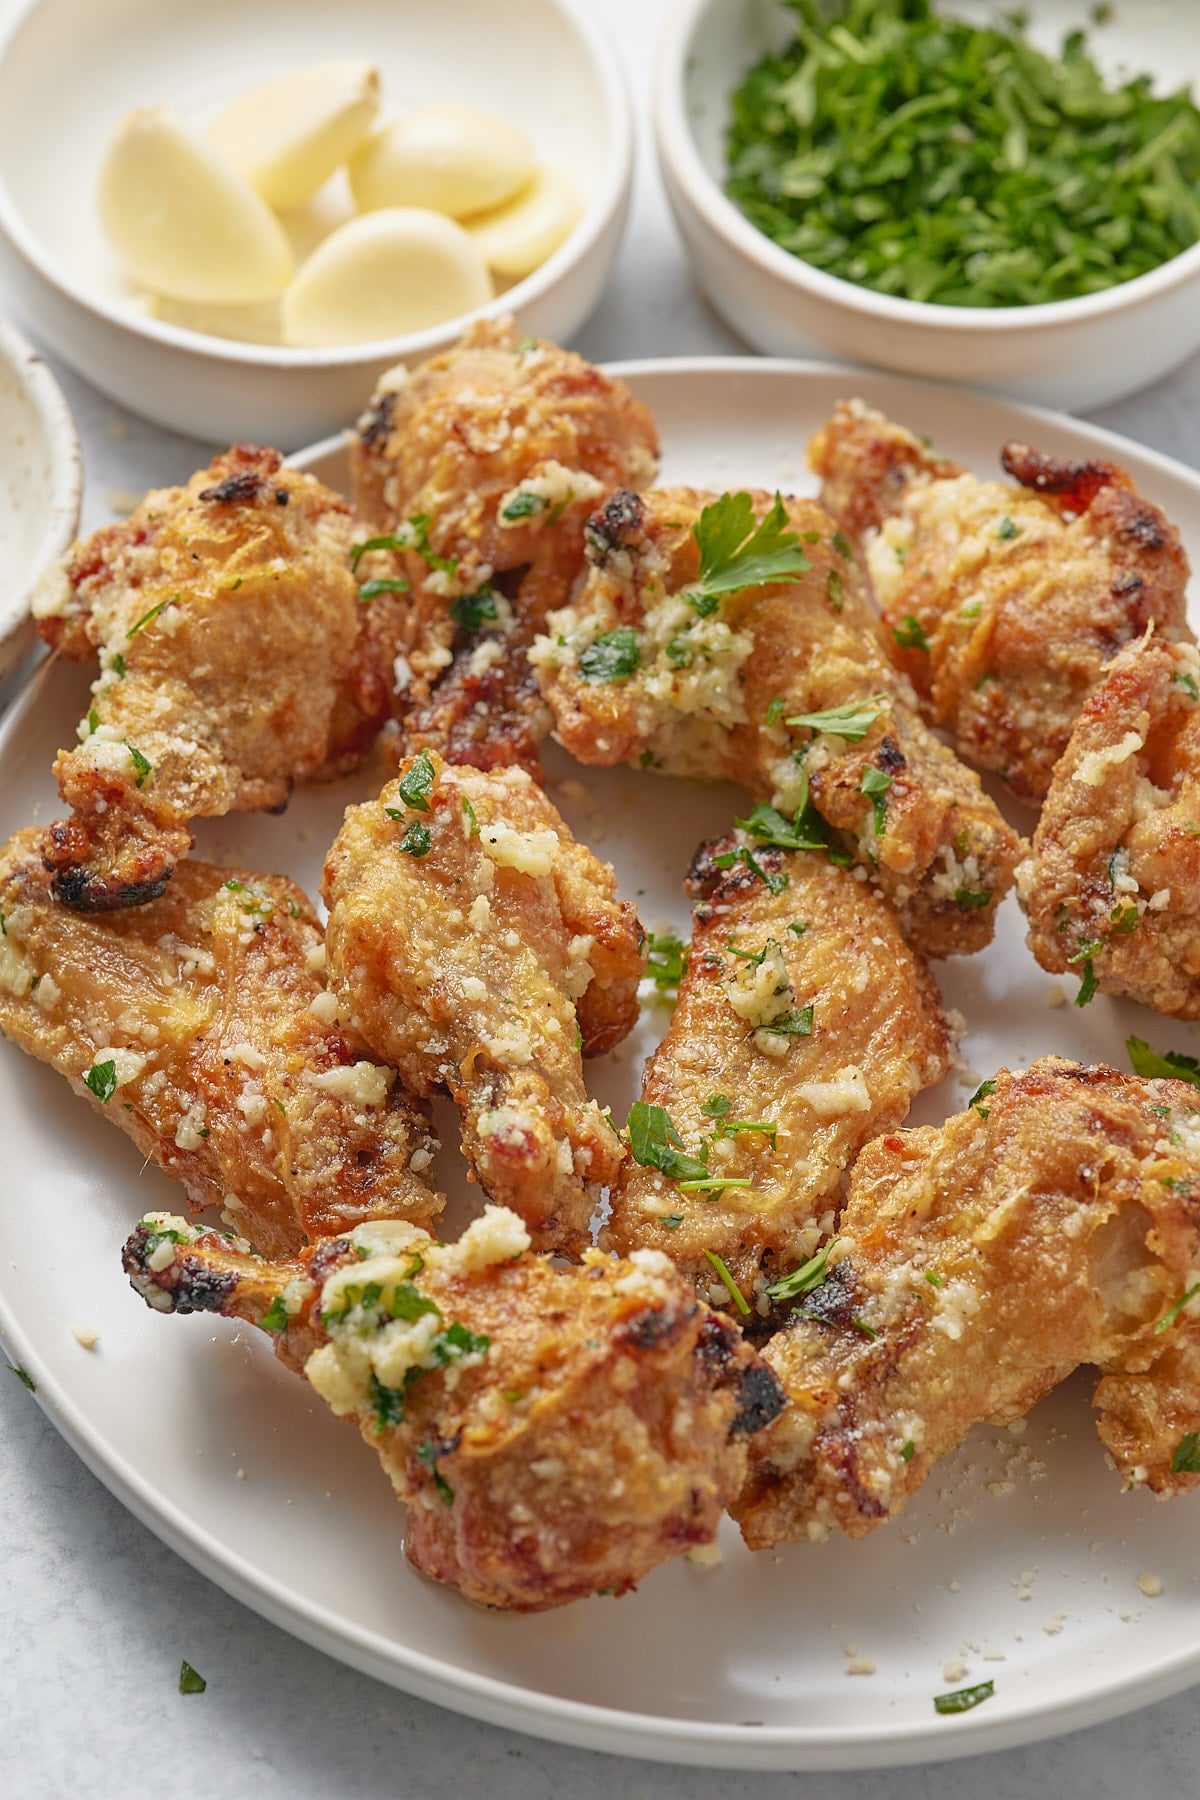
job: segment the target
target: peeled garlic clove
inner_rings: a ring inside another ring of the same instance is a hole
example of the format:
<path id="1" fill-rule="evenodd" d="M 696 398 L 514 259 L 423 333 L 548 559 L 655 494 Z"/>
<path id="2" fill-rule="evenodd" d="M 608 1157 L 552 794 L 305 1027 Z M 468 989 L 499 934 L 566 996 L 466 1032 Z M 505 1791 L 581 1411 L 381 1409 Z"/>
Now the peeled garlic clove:
<path id="1" fill-rule="evenodd" d="M 286 235 L 272 211 L 243 177 L 160 107 L 135 110 L 119 123 L 102 163 L 99 185 L 99 208 L 103 229 L 132 277 L 143 286 L 174 299 L 225 304 L 253 303 L 279 295 L 292 275 L 293 261 Z"/>
<path id="2" fill-rule="evenodd" d="M 584 210 L 582 198 L 574 183 L 558 170 L 538 169 L 530 183 L 511 203 L 468 221 L 468 228 L 489 267 L 502 277 L 519 278 L 531 273 L 557 249 L 578 222 Z"/>
<path id="3" fill-rule="evenodd" d="M 206 129 L 207 142 L 244 175 L 267 203 L 281 210 L 302 206 L 359 145 L 373 125 L 379 107 L 380 79 L 377 69 L 363 59 L 347 58 L 296 70 L 242 94 L 225 107 Z"/>
<path id="4" fill-rule="evenodd" d="M 416 110 L 377 132 L 360 147 L 348 166 L 355 201 L 362 211 L 401 206 L 427 207 L 458 219 L 499 205 L 516 193 L 534 175 L 534 150 L 525 132 L 503 119 L 455 103 Z"/>
<path id="5" fill-rule="evenodd" d="M 492 297 L 492 285 L 484 261 L 468 233 L 451 220 L 435 212 L 411 207 L 372 212 L 340 226 L 308 259 L 283 297 L 281 313 L 284 342 L 291 345 L 328 346 L 367 342 L 421 330 L 477 308 Z"/>

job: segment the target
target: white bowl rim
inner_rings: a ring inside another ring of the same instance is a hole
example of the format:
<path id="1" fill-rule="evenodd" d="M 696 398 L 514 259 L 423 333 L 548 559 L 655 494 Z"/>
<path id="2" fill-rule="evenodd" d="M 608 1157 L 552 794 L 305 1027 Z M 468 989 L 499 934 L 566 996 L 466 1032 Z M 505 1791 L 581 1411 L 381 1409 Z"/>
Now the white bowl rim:
<path id="1" fill-rule="evenodd" d="M 1200 240 L 1149 272 L 1093 294 L 1009 307 L 964 307 L 887 295 L 824 271 L 781 248 L 751 223 L 710 174 L 699 153 L 688 118 L 685 85 L 695 28 L 702 14 L 730 0 L 668 0 L 654 56 L 653 107 L 656 141 L 661 161 L 672 172 L 693 207 L 733 250 L 757 265 L 761 271 L 844 309 L 884 323 L 934 327 L 969 335 L 1070 325 L 1136 307 L 1200 275 Z"/>
<path id="2" fill-rule="evenodd" d="M 82 458 L 74 420 L 61 389 L 41 355 L 16 329 L 0 318 L 0 363 L 13 369 L 32 409 L 48 451 L 51 475 L 45 524 L 30 562 L 18 587 L 0 600 L 0 640 L 6 639 L 24 622 L 32 593 L 53 561 L 66 550 L 76 534 L 81 504 L 83 472 Z"/>
<path id="3" fill-rule="evenodd" d="M 623 204 L 632 171 L 634 137 L 627 79 L 616 54 L 591 14 L 587 0 L 541 0 L 562 15 L 574 31 L 600 81 L 603 108 L 613 134 L 613 155 L 601 187 L 566 240 L 537 270 L 483 306 L 415 333 L 357 344 L 324 348 L 264 345 L 220 337 L 145 316 L 102 297 L 68 276 L 47 256 L 38 237 L 27 228 L 0 171 L 0 230 L 37 275 L 75 304 L 117 328 L 193 355 L 228 363 L 282 369 L 330 369 L 420 358 L 438 352 L 477 319 L 499 317 L 535 302 L 588 255 Z M 47 0 L 20 0 L 11 21 L 0 34 L 0 69 L 32 16 Z"/>

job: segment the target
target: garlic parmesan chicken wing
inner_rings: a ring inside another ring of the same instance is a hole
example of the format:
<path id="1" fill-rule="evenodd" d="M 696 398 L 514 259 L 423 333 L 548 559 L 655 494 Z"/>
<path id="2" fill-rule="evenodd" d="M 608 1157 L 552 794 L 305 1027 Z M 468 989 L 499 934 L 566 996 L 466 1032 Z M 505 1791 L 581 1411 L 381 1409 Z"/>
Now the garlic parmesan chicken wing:
<path id="1" fill-rule="evenodd" d="M 73 813 L 46 833 L 45 852 L 58 898 L 79 910 L 104 910 L 145 902 L 160 894 L 192 842 L 191 821 L 235 811 L 281 810 L 297 781 L 353 762 L 373 731 L 346 695 L 361 610 L 348 555 L 356 531 L 350 506 L 312 477 L 285 466 L 276 451 L 238 444 L 182 487 L 150 492 L 130 516 L 74 546 L 59 577 L 37 602 L 39 628 L 49 643 L 82 660 L 98 656 L 102 668 L 75 748 L 60 751 L 54 766 L 61 796 Z"/>
<path id="2" fill-rule="evenodd" d="M 385 374 L 359 422 L 350 457 L 357 503 L 380 547 L 362 560 L 359 575 L 408 581 L 405 595 L 382 592 L 369 604 L 367 631 L 376 665 L 395 672 L 393 709 L 406 720 L 410 748 L 438 748 L 453 762 L 490 767 L 519 761 L 535 772 L 548 719 L 525 661 L 525 649 L 549 608 L 563 604 L 583 563 L 583 525 L 601 497 L 619 487 L 642 488 L 654 478 L 659 457 L 653 417 L 622 383 L 553 343 L 520 336 L 511 318 L 475 323 L 456 347 L 410 372 L 401 367 Z"/>
<path id="3" fill-rule="evenodd" d="M 1200 658 L 1192 646 L 1150 640 L 1129 647 L 1114 660 L 1101 683 L 1085 704 L 1053 776 L 1028 859 L 1018 869 L 1018 891 L 1030 923 L 1029 942 L 1039 963 L 1050 972 L 1075 972 L 1083 982 L 1081 1001 L 1096 990 L 1130 997 L 1171 1016 L 1200 1018 Z"/>
<path id="4" fill-rule="evenodd" d="M 635 1023 L 644 939 L 633 907 L 617 899 L 614 872 L 574 840 L 558 813 L 524 770 L 476 771 L 421 751 L 373 803 L 351 808 L 326 862 L 324 892 L 330 913 L 327 935 L 331 985 L 366 1042 L 422 1096 L 445 1086 L 460 1109 L 464 1151 L 484 1193 L 520 1213 L 539 1248 L 575 1253 L 583 1246 L 600 1188 L 613 1181 L 623 1152 L 617 1135 L 585 1091 L 581 1056 L 612 1048 Z"/>
<path id="5" fill-rule="evenodd" d="M 0 1029 L 14 1044 L 65 1074 L 73 1088 L 168 1174 L 182 1182 L 194 1207 L 217 1207 L 266 1254 L 281 1254 L 370 1218 L 430 1221 L 444 1204 L 426 1176 L 437 1147 L 424 1111 L 337 1021 L 337 1003 L 325 987 L 322 930 L 304 893 L 286 879 L 189 861 L 180 864 L 167 894 L 143 907 L 105 916 L 78 915 L 53 900 L 36 830 L 25 830 L 0 851 Z"/>
<path id="6" fill-rule="evenodd" d="M 637 1161 L 627 1161 L 616 1186 L 605 1242 L 623 1254 L 642 1244 L 667 1251 L 714 1305 L 732 1303 L 711 1258 L 719 1256 L 746 1303 L 767 1314 L 769 1285 L 809 1258 L 834 1228 L 845 1174 L 865 1142 L 902 1122 L 916 1093 L 949 1072 L 953 1047 L 935 983 L 922 959 L 905 944 L 892 909 L 867 886 L 820 854 L 760 849 L 749 866 L 741 859 L 745 835 L 704 846 L 692 871 L 691 890 L 704 895 L 695 910 L 689 959 L 667 1037 L 646 1066 L 638 1135 L 630 1133 Z M 640 1125 L 659 1125 L 643 1142 Z"/>
<path id="7" fill-rule="evenodd" d="M 626 1593 L 654 1566 L 713 1537 L 746 1472 L 748 1441 L 784 1403 L 774 1377 L 726 1319 L 702 1306 L 665 1257 L 644 1251 L 623 1262 L 589 1250 L 582 1268 L 527 1254 L 529 1235 L 514 1213 L 490 1206 L 453 1246 L 398 1224 L 365 1226 L 283 1263 L 262 1262 L 237 1242 L 160 1214 L 145 1219 L 125 1246 L 124 1263 L 135 1288 L 158 1310 L 217 1312 L 271 1332 L 279 1358 L 307 1380 L 337 1415 L 356 1423 L 409 1511 L 404 1548 L 416 1569 L 484 1606 L 532 1613 L 599 1592 Z"/>
<path id="8" fill-rule="evenodd" d="M 823 481 L 821 500 L 864 552 L 870 580 L 884 617 L 889 652 L 916 688 L 929 721 L 950 731 L 961 754 L 980 767 L 1003 776 L 1019 799 L 1040 802 L 1082 704 L 1118 651 L 1152 627 L 1169 640 L 1192 641 L 1186 618 L 1187 560 L 1177 530 L 1118 467 L 1060 461 L 1013 442 L 1003 449 L 1002 465 L 1015 484 L 980 480 L 862 402 L 842 402 L 809 447 L 810 462 Z"/>
<path id="9" fill-rule="evenodd" d="M 796 1283 L 793 1319 L 763 1351 L 789 1396 L 790 1406 L 753 1448 L 749 1481 L 733 1510 L 752 1549 L 790 1538 L 820 1538 L 835 1528 L 857 1538 L 900 1510 L 934 1465 L 982 1421 L 1013 1422 L 1081 1364 L 1098 1367 L 1098 1434 L 1125 1482 L 1165 1496 L 1197 1485 L 1200 1420 L 1200 1315 L 1193 1308 L 1200 1255 L 1200 1095 L 1184 1082 L 1146 1080 L 1046 1057 L 1021 1074 L 1003 1071 L 945 1126 L 882 1136 L 866 1147 L 855 1166 L 838 1236 L 823 1266 Z"/>
<path id="10" fill-rule="evenodd" d="M 671 775 L 738 781 L 767 804 L 759 839 L 794 847 L 830 836 L 865 867 L 898 910 L 909 942 L 929 955 L 974 952 L 991 940 L 994 910 L 1010 885 L 1019 842 L 977 780 L 918 718 L 909 684 L 890 668 L 849 545 L 828 515 L 809 501 L 748 494 L 717 496 L 681 488 L 615 495 L 588 523 L 588 572 L 571 605 L 552 614 L 532 653 L 560 742 L 581 762 L 605 765 L 631 763 Z"/>

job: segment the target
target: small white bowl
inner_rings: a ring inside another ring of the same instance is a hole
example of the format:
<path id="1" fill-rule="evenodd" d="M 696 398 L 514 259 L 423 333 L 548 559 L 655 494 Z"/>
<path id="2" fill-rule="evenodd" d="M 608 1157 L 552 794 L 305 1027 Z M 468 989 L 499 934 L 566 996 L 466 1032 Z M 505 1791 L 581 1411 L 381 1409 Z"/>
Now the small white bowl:
<path id="1" fill-rule="evenodd" d="M 234 93 L 287 69 L 336 57 L 364 56 L 381 67 L 387 105 L 399 109 L 449 98 L 508 116 L 527 129 L 542 160 L 571 174 L 585 196 L 585 215 L 565 243 L 536 271 L 479 311 L 512 312 L 529 332 L 569 340 L 598 299 L 618 246 L 628 202 L 633 136 L 624 76 L 587 0 L 339 0 L 203 0 L 39 0 L 29 0 L 0 44 L 0 266 L 24 316 L 48 345 L 104 392 L 162 425 L 210 440 L 259 439 L 290 449 L 352 421 L 381 371 L 400 361 L 418 361 L 456 341 L 468 318 L 376 344 L 313 350 L 245 343 L 209 336 L 139 313 L 117 260 L 102 235 L 95 202 L 96 176 L 105 143 L 119 117 L 140 104 L 167 103 L 186 119 L 203 119 Z"/>
<path id="2" fill-rule="evenodd" d="M 29 608 L 34 590 L 48 569 L 73 541 L 79 518 L 82 481 L 81 455 L 72 418 L 62 394 L 44 362 L 16 331 L 0 321 L 0 540 L 0 695 L 34 643 L 35 631 Z"/>
<path id="3" fill-rule="evenodd" d="M 667 192 L 699 282 L 733 329 L 762 352 L 786 356 L 825 355 L 921 376 L 967 383 L 1052 408 L 1076 410 L 1104 405 L 1161 377 L 1200 346 L 1200 244 L 1155 270 L 1107 291 L 1077 299 L 1015 308 L 970 308 L 918 303 L 882 294 L 823 272 L 782 249 L 761 233 L 723 192 L 729 93 L 761 55 L 782 48 L 794 34 L 792 16 L 771 0 L 671 0 L 657 50 L 654 103 L 657 148 Z M 1107 69 L 1147 69 L 1168 90 L 1200 74 L 1200 43 L 1195 0 L 1156 0 L 1151 21 L 1130 5 L 1117 8 L 1112 25 L 1090 35 L 1097 58 Z M 1030 34 L 1045 48 L 1057 47 L 1064 29 L 1088 23 L 1088 0 L 1039 0 Z"/>

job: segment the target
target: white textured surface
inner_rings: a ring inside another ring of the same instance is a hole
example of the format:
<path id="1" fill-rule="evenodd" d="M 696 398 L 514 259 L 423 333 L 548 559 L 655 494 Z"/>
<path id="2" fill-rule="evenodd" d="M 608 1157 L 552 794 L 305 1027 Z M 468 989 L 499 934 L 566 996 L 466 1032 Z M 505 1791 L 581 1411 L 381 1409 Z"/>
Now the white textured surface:
<path id="1" fill-rule="evenodd" d="M 0 1559 L 0 1610 L 7 1654 L 0 1692 L 0 1764 L 28 1800 L 78 1793 L 99 1800 L 175 1793 L 233 1800 L 268 1790 L 311 1796 L 494 1796 L 496 1800 L 620 1794 L 713 1800 L 730 1792 L 731 1776 L 613 1761 L 528 1740 L 451 1716 L 344 1670 L 233 1603 L 155 1541 L 87 1473 L 18 1383 L 0 1369 L 0 1501 L 6 1528 Z M 916 1800 L 930 1793 L 1044 1800 L 1044 1794 L 1173 1796 L 1195 1792 L 1200 1736 L 1193 1695 L 1072 1738 L 970 1763 L 869 1775 L 756 1778 L 754 1790 L 768 1800 L 781 1796 Z M 610 295 L 578 346 L 595 359 L 739 349 L 691 289 L 644 144 L 636 213 Z M 87 459 L 86 525 L 109 518 L 111 494 L 183 477 L 198 461 L 197 446 L 126 417 L 70 377 L 63 377 Z M 1199 360 L 1151 392 L 1105 412 L 1102 421 L 1192 464 L 1200 460 L 1200 366 Z M 610 28 L 624 46 L 635 85 L 644 84 L 655 11 L 642 0 L 606 0 Z M 210 1680 L 205 1696 L 185 1699 L 175 1693 L 180 1657 L 185 1656 Z"/>

